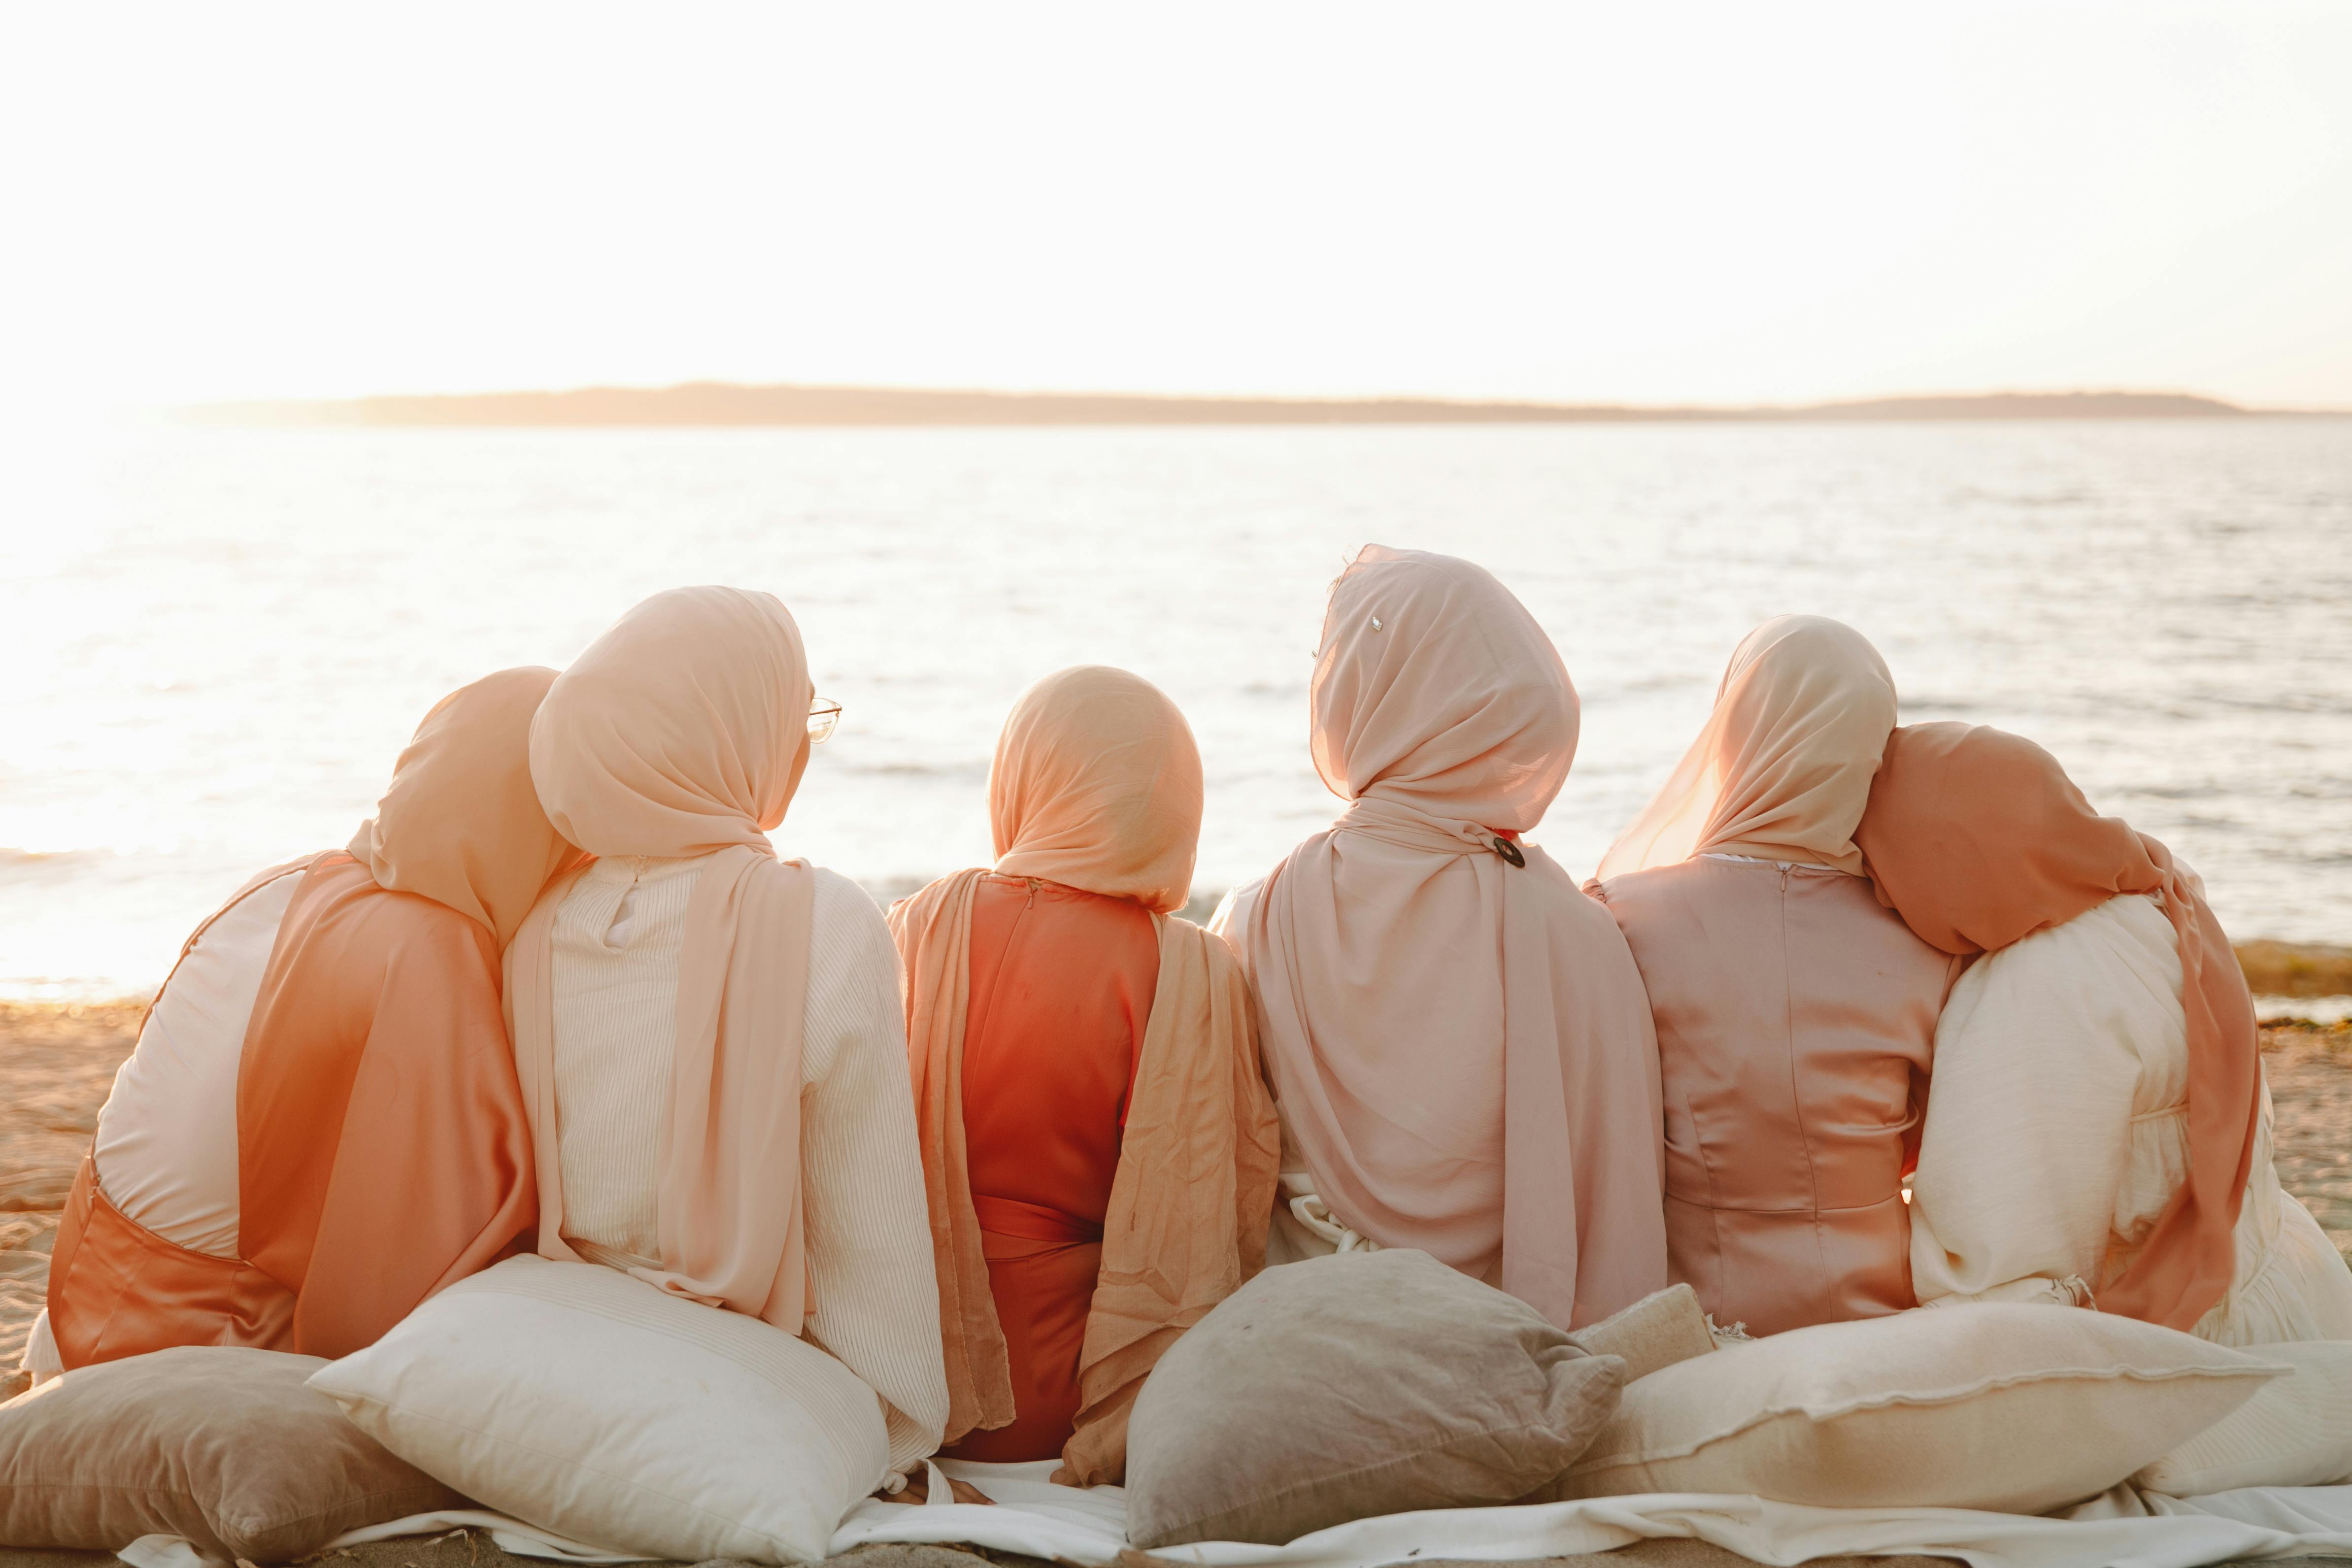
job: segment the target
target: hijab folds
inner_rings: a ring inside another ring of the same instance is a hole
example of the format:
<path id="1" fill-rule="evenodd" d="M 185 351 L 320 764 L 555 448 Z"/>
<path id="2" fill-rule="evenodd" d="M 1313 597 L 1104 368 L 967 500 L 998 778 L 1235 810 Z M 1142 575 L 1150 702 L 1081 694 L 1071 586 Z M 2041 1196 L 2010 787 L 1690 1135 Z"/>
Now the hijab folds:
<path id="1" fill-rule="evenodd" d="M 1665 784 L 1606 853 L 1596 874 L 1601 880 L 1712 852 L 1817 865 L 1859 875 L 1863 858 L 1852 841 L 1896 712 L 1895 684 L 1881 656 L 1860 633 L 1832 619 L 1800 614 L 1765 621 L 1740 643 L 1725 672 L 1708 720 Z"/>
<path id="2" fill-rule="evenodd" d="M 774 596 L 719 586 L 664 591 L 631 609 L 553 683 L 530 728 L 530 768 L 538 793 L 557 830 L 593 856 L 715 857 L 695 881 L 681 951 L 670 1115 L 664 1135 L 656 1207 L 662 1267 L 631 1271 L 673 1294 L 748 1313 L 800 1334 L 807 1308 L 800 1180 L 802 1037 L 815 883 L 806 863 L 778 861 L 765 835 L 782 821 L 809 758 L 807 719 L 813 691 L 797 625 Z M 525 920 L 509 954 L 507 999 L 516 1058 L 536 1141 L 542 1255 L 567 1261 L 554 1103 L 551 936 L 561 884 Z"/>
<path id="3" fill-rule="evenodd" d="M 1082 665 L 1044 678 L 1019 698 L 1000 737 L 988 788 L 997 875 L 1042 879 L 1104 896 L 1132 899 L 1158 915 L 1160 962 L 1105 1221 L 1101 1263 L 1080 1357 L 1081 1406 L 1057 1478 L 1087 1486 L 1123 1477 L 1128 1413 L 1143 1380 L 1169 1344 L 1259 1269 L 1279 1161 L 1278 1125 L 1260 1076 L 1246 982 L 1229 951 L 1202 929 L 1171 915 L 1188 900 L 1202 809 L 1202 770 L 1193 737 L 1175 705 L 1145 680 L 1118 669 Z M 939 881 L 889 911 L 905 965 L 910 1061 L 931 1219 L 950 1400 L 946 1442 L 1015 1419 L 1006 1342 L 997 1317 L 969 1176 L 961 1097 L 973 898 L 983 872 L 972 869 Z"/>
<path id="4" fill-rule="evenodd" d="M 1880 897 L 1927 943 L 1956 956 L 1996 951 L 2123 894 L 2147 894 L 2161 905 L 2177 933 L 2188 1047 L 2188 1176 L 2158 1218 L 2137 1260 L 2098 1297 L 2098 1308 L 2187 1332 L 2228 1291 L 2236 1267 L 2233 1232 L 2250 1176 L 2260 1097 L 2257 1025 L 2249 989 L 2233 951 L 2197 879 L 2159 841 L 2095 811 L 2050 754 L 2029 740 L 1990 727 L 1936 722 L 1894 730 L 1857 838 Z"/>
<path id="5" fill-rule="evenodd" d="M 1286 1125 L 1335 1216 L 1383 1246 L 1415 1247 L 1520 1297 L 1563 1328 L 1595 1321 L 1665 1284 L 1660 1089 L 1654 1032 L 1638 974 L 1612 922 L 1542 850 L 1517 838 L 1536 827 L 1564 783 L 1577 746 L 1579 702 L 1555 647 L 1519 601 L 1483 569 L 1449 557 L 1367 546 L 1333 586 L 1311 685 L 1311 751 L 1320 777 L 1349 806 L 1332 829 L 1307 839 L 1276 868 L 1231 936 L 1247 953 L 1269 1070 Z"/>

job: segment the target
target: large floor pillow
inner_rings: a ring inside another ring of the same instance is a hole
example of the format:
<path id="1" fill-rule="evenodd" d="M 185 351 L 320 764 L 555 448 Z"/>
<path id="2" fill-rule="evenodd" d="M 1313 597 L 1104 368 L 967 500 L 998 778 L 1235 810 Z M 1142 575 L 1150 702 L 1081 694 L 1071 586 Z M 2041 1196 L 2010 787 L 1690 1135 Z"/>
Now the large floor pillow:
<path id="1" fill-rule="evenodd" d="M 724 1557 L 767 1563 L 817 1562 L 844 1513 L 886 1479 L 888 1446 L 878 1396 L 830 1354 L 758 1319 L 684 1300 L 605 1267 L 520 1256 L 457 1283 L 425 1302 L 375 1345 L 322 1369 L 310 1382 L 387 1448 L 491 1507 L 607 1551 L 692 1563 Z"/>
<path id="2" fill-rule="evenodd" d="M 1616 1404 L 1623 1362 L 1586 1354 L 1528 1305 L 1412 1249 L 1328 1256 L 1265 1270 L 1193 1326 L 1160 1358 L 1130 1415 L 1126 1490 L 1129 1542 L 1142 1549 L 1219 1540 L 1279 1544 L 1349 1520 L 1405 1511 L 1511 1502 L 1551 1479 L 1580 1455 Z"/>
<path id="3" fill-rule="evenodd" d="M 329 1364 L 318 1358 L 250 1348 L 204 1346 L 175 1348 L 79 1368 L 0 1406 L 0 1547 L 116 1551 L 148 1534 L 184 1536 L 208 1559 L 272 1564 L 307 1555 L 345 1531 L 435 1510 L 467 1506 L 461 1496 L 385 1449 L 305 1381 Z"/>
<path id="4" fill-rule="evenodd" d="M 2103 1491 L 2230 1415 L 2287 1369 L 2276 1363 L 2128 1318 L 2052 1304 L 1971 1304 L 1794 1330 L 1680 1362 L 1629 1385 L 1615 1416 L 1556 1488 L 1562 1499 L 1655 1492 L 1743 1493 L 1787 1502 L 1841 1507 L 1940 1506 L 2037 1514 Z"/>

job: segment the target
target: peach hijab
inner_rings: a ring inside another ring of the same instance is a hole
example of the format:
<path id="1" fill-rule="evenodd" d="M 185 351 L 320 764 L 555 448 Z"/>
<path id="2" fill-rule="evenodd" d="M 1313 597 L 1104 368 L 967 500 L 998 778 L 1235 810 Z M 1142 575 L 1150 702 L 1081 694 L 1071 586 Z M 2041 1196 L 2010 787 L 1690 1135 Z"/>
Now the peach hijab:
<path id="1" fill-rule="evenodd" d="M 2236 1269 L 2233 1233 L 2250 1174 L 2261 1095 L 2257 1026 L 2249 988 L 2228 939 L 2197 881 L 2159 841 L 2095 812 L 2053 757 L 2032 742 L 1994 728 L 1946 722 L 1895 730 L 1857 836 L 1880 897 L 1926 942 L 1949 954 L 1970 955 L 1997 950 L 2126 894 L 2156 897 L 2176 930 L 2188 1047 L 2188 1172 L 2128 1270 L 2098 1296 L 2098 1308 L 2187 1332 L 2227 1292 Z"/>
<path id="2" fill-rule="evenodd" d="M 1612 920 L 1540 849 L 1515 839 L 1538 825 L 1567 779 L 1579 735 L 1579 702 L 1556 648 L 1519 601 L 1483 569 L 1449 557 L 1368 545 L 1333 586 L 1311 688 L 1312 756 L 1327 786 L 1351 803 L 1331 829 L 1308 838 L 1274 869 L 1230 936 L 1244 952 L 1258 998 L 1262 1040 L 1284 1122 L 1333 1214 L 1381 1246 L 1417 1248 L 1520 1297 L 1563 1328 L 1593 1322 L 1666 1284 L 1660 1079 L 1654 1029 L 1638 971 Z"/>
<path id="3" fill-rule="evenodd" d="M 1118 669 L 1084 665 L 1045 677 L 1018 699 L 999 740 L 989 784 L 997 874 L 1036 878 L 1141 904 L 1158 916 L 1161 957 L 1105 1223 L 1102 1259 L 1080 1358 L 1081 1406 L 1056 1479 L 1086 1486 L 1123 1478 L 1128 1415 L 1144 1379 L 1170 1343 L 1260 1268 L 1279 1163 L 1278 1124 L 1260 1072 L 1246 980 L 1225 946 L 1172 914 L 1188 900 L 1203 803 L 1202 768 L 1192 736 L 1177 706 L 1148 681 Z M 972 902 L 982 871 L 948 876 L 891 908 L 888 920 L 904 958 L 910 1060 L 933 1237 L 951 1409 L 944 1442 L 1015 1419 L 1006 1343 L 996 1313 L 969 1177 L 961 1099 Z"/>
<path id="4" fill-rule="evenodd" d="M 508 945 L 548 883 L 577 853 L 551 823 L 533 786 L 528 752 L 532 719 L 558 674 L 542 667 L 520 667 L 494 673 L 445 697 L 429 711 L 398 761 L 374 816 L 362 822 L 347 849 L 386 890 L 422 894 L 476 920 Z"/>
<path id="5" fill-rule="evenodd" d="M 1816 865 L 1860 875 L 1863 857 L 1852 840 L 1897 711 L 1895 685 L 1884 661 L 1864 637 L 1841 622 L 1820 616 L 1794 615 L 1769 619 L 1742 639 L 1723 675 L 1710 717 L 1659 793 L 1608 850 L 1595 875 L 1600 881 L 1711 852 Z"/>
<path id="6" fill-rule="evenodd" d="M 719 586 L 658 593 L 627 612 L 553 683 L 531 727 L 530 769 L 556 829 L 593 856 L 715 857 L 698 877 L 688 907 L 680 962 L 674 1064 L 657 1197 L 661 1268 L 631 1272 L 675 1294 L 761 1317 L 797 1335 L 806 1317 L 805 1265 L 799 1187 L 802 1033 L 814 876 L 805 863 L 778 861 L 765 833 L 781 823 L 808 760 L 811 683 L 797 626 L 774 596 Z M 509 950 L 507 1001 L 518 1066 L 536 1142 L 541 1254 L 567 1261 L 554 1097 L 551 930 L 568 878 L 541 898 Z"/>

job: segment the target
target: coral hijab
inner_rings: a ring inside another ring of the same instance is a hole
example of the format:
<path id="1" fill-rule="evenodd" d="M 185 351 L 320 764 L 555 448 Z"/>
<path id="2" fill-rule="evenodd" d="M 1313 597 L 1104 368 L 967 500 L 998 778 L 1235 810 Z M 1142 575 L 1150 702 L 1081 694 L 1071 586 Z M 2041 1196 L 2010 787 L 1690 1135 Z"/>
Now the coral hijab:
<path id="1" fill-rule="evenodd" d="M 1384 1246 L 1414 1247 L 1499 1284 L 1565 1328 L 1597 1319 L 1665 1284 L 1658 1070 L 1649 1011 L 1637 973 L 1612 923 L 1540 849 L 1506 838 L 1534 829 L 1563 785 L 1576 749 L 1580 705 L 1556 648 L 1519 601 L 1485 570 L 1454 558 L 1366 546 L 1332 589 L 1311 689 L 1312 757 L 1328 787 L 1351 803 L 1332 829 L 1306 840 L 1270 873 L 1233 937 L 1244 951 L 1259 1001 L 1263 1044 L 1285 1123 L 1329 1208 L 1349 1226 Z"/>
<path id="2" fill-rule="evenodd" d="M 1080 1355 L 1080 1407 L 1059 1477 L 1087 1486 L 1123 1476 L 1128 1414 L 1143 1380 L 1169 1344 L 1260 1267 L 1279 1162 L 1278 1127 L 1259 1071 L 1246 981 L 1223 943 L 1171 914 L 1187 902 L 1202 810 L 1202 770 L 1193 738 L 1176 706 L 1149 683 L 1120 670 L 1088 665 L 1045 676 L 1018 700 L 999 741 L 989 786 L 997 874 L 1043 879 L 1105 896 L 1134 899 L 1159 916 L 1160 966 L 1105 1221 L 1101 1265 Z M 974 893 L 983 873 L 974 869 L 940 880 L 889 911 L 905 965 L 910 1061 L 933 1234 L 950 1399 L 947 1442 L 1014 1419 L 1007 1346 L 994 1303 L 969 1174 L 961 1095 Z"/>
<path id="3" fill-rule="evenodd" d="M 802 1032 L 814 890 L 810 867 L 777 860 L 765 834 L 782 821 L 807 762 L 812 686 L 796 624 L 772 595 L 708 586 L 659 593 L 628 612 L 553 684 L 530 729 L 530 768 L 539 797 L 556 828 L 593 856 L 716 857 L 699 874 L 688 906 L 681 956 L 669 1118 L 665 1132 L 656 1208 L 662 1268 L 631 1271 L 672 1293 L 764 1318 L 797 1335 L 806 1316 L 806 1278 L 799 1185 Z M 563 1217 L 554 1096 L 551 931 L 569 878 L 550 889 L 523 924 L 508 956 L 507 1007 L 536 1145 L 542 1255 L 576 1260 L 561 1233 Z"/>
<path id="4" fill-rule="evenodd" d="M 1881 656 L 1861 634 L 1832 619 L 1801 615 L 1769 619 L 1742 640 L 1725 672 L 1708 720 L 1664 786 L 1606 853 L 1595 876 L 1601 880 L 1712 852 L 1817 865 L 1859 875 L 1863 858 L 1852 841 L 1897 710 L 1894 682 Z"/>
<path id="5" fill-rule="evenodd" d="M 2188 1173 L 2126 1274 L 2099 1295 L 2099 1309 L 2187 1331 L 2226 1294 L 2236 1267 L 2233 1232 L 2250 1175 L 2260 1096 L 2257 1026 L 2250 992 L 2225 933 L 2197 883 L 2162 843 L 2095 810 L 2052 755 L 2029 740 L 1987 727 L 1937 722 L 1895 730 L 1857 836 L 1880 896 L 1923 940 L 1949 954 L 1970 955 L 1998 950 L 2124 894 L 2153 895 L 2174 925 L 2179 949 L 2188 1047 Z"/>

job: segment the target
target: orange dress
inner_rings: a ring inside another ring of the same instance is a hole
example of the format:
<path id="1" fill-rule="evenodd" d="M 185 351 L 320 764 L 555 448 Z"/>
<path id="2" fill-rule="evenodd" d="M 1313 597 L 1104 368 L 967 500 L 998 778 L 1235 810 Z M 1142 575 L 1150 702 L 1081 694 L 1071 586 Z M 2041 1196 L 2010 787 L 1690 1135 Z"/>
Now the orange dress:
<path id="1" fill-rule="evenodd" d="M 1070 1438 L 1080 1405 L 1079 1362 L 1101 1259 L 1103 1225 L 1118 1162 L 1130 1090 L 1159 977 L 1160 942 L 1153 916 L 1136 901 L 1097 895 L 1054 883 L 989 875 L 976 888 L 972 910 L 962 1090 L 968 1169 L 999 1321 L 1006 1340 L 1016 1418 L 1009 1427 L 972 1432 L 945 1453 L 962 1459 L 1004 1462 L 1054 1458 Z"/>
<path id="2" fill-rule="evenodd" d="M 109 1201 L 86 1157 L 55 1243 L 47 1302 L 52 1333 L 68 1369 L 187 1343 L 248 1345 L 336 1358 L 366 1347 L 434 1291 L 491 1263 L 528 1233 L 537 1213 L 529 1129 L 500 1010 L 499 947 L 488 927 L 426 896 L 384 890 L 350 854 L 336 851 L 308 868 L 281 923 L 237 1061 L 238 1258 L 192 1252 L 146 1230 Z"/>

